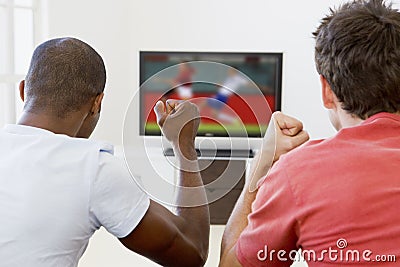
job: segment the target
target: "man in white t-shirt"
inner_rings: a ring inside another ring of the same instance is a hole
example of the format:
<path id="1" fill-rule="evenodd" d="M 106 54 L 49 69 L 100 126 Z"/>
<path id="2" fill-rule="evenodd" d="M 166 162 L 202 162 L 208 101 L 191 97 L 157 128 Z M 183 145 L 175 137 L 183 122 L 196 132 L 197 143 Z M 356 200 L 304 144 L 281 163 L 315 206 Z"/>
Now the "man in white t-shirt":
<path id="1" fill-rule="evenodd" d="M 0 266 L 76 266 L 94 232 L 102 226 L 119 239 L 127 248 L 165 266 L 202 266 L 207 258 L 209 227 L 209 215 L 207 206 L 191 208 L 178 208 L 176 215 L 152 200 L 140 189 L 131 177 L 124 163 L 114 157 L 112 146 L 87 139 L 94 129 L 99 118 L 106 76 L 103 60 L 97 52 L 84 42 L 71 38 L 49 40 L 35 49 L 26 79 L 20 83 L 20 94 L 25 103 L 23 114 L 17 125 L 9 125 L 0 131 L 0 146 L 2 150 L 0 157 Z M 194 118 L 199 115 L 197 108 L 188 102 L 182 104 L 170 100 L 167 110 L 161 102 L 155 108 L 160 124 L 166 137 L 172 142 L 181 163 L 190 158 L 192 166 L 197 164 L 194 140 L 198 125 L 198 118 L 184 125 L 175 114 L 185 113 L 185 118 Z M 180 186 L 201 188 L 202 182 L 198 172 L 180 171 Z M 180 134 L 170 130 L 182 127 Z M 199 197 L 204 197 L 203 192 L 199 191 Z"/>

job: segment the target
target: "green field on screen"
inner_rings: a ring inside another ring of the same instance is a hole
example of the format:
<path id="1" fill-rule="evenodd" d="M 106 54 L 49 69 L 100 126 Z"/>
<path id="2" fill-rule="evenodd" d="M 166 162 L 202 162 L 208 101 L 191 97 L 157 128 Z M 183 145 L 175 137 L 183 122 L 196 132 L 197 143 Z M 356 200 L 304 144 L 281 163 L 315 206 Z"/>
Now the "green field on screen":
<path id="1" fill-rule="evenodd" d="M 221 135 L 222 136 L 226 136 L 228 132 L 230 136 L 235 136 L 237 135 L 242 136 L 246 136 L 246 133 L 250 135 L 260 135 L 260 129 L 262 135 L 266 132 L 267 125 L 247 124 L 246 125 L 234 124 L 224 125 L 205 123 L 201 123 L 199 127 L 198 134 L 201 135 L 205 135 L 208 133 L 212 133 L 217 136 Z M 145 126 L 145 130 L 146 134 L 155 135 L 160 134 L 160 130 L 159 126 L 155 123 L 148 122 Z"/>

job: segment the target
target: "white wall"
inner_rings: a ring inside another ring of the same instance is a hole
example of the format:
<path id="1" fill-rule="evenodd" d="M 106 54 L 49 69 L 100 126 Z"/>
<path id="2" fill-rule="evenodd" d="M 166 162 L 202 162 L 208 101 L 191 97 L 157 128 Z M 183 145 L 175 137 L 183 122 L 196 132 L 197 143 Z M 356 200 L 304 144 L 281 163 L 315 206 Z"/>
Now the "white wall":
<path id="1" fill-rule="evenodd" d="M 283 101 L 283 111 L 302 119 L 314 139 L 333 135 L 333 129 L 328 122 L 326 113 L 321 104 L 318 78 L 313 61 L 313 39 L 311 33 L 317 26 L 321 17 L 328 12 L 328 7 L 339 4 L 342 0 L 320 1 L 273 1 L 255 0 L 251 1 L 207 0 L 198 1 L 176 0 L 163 1 L 153 0 L 121 0 L 117 1 L 101 0 L 70 1 L 50 0 L 48 3 L 49 37 L 64 36 L 74 36 L 85 40 L 97 49 L 103 56 L 107 65 L 108 77 L 104 110 L 99 126 L 95 134 L 96 138 L 104 139 L 118 145 L 122 145 L 122 127 L 125 110 L 138 85 L 138 50 L 184 50 L 207 51 L 283 51 L 285 55 Z"/>
<path id="2" fill-rule="evenodd" d="M 302 119 L 313 138 L 319 138 L 333 134 L 333 130 L 327 119 L 326 113 L 321 106 L 318 77 L 313 64 L 313 39 L 311 33 L 316 27 L 320 19 L 328 10 L 328 6 L 341 1 L 265 1 L 261 0 L 253 1 L 206 0 L 200 1 L 159 1 L 137 1 L 132 16 L 134 25 L 141 25 L 134 34 L 132 45 L 135 50 L 144 49 L 213 51 L 281 51 L 285 53 L 283 104 L 283 110 Z"/>
<path id="3" fill-rule="evenodd" d="M 339 4 L 340 0 L 322 1 L 317 0 L 301 1 L 284 0 L 276 1 L 254 0 L 250 1 L 214 0 L 195 1 L 191 0 L 171 0 L 167 1 L 151 0 L 121 0 L 117 1 L 97 0 L 49 0 L 47 9 L 49 25 L 48 29 L 49 37 L 64 36 L 74 36 L 85 40 L 97 49 L 105 59 L 108 75 L 106 95 L 102 118 L 93 138 L 107 140 L 118 145 L 122 145 L 122 129 L 124 113 L 138 85 L 138 50 L 243 51 L 281 51 L 285 53 L 283 100 L 283 111 L 303 120 L 306 128 L 313 138 L 322 138 L 334 134 L 325 111 L 321 106 L 318 76 L 313 65 L 313 41 L 311 33 L 316 27 L 323 15 L 328 12 L 328 7 Z M 91 242 L 80 266 L 152 266 L 154 265 L 120 247 L 117 241 L 101 230 Z M 211 233 L 211 249 L 210 261 L 207 266 L 217 266 L 219 244 L 223 228 L 214 226 Z"/>
<path id="4" fill-rule="evenodd" d="M 132 8 L 131 1 L 125 0 L 117 1 L 95 0 L 87 0 L 83 1 L 75 0 L 70 1 L 56 0 L 48 0 L 48 29 L 49 37 L 73 36 L 81 39 L 92 45 L 103 57 L 106 65 L 108 78 L 106 87 L 104 105 L 101 120 L 95 132 L 94 137 L 100 139 L 106 140 L 117 145 L 122 144 L 122 127 L 125 111 L 135 88 L 135 81 L 132 73 L 136 70 L 132 70 L 133 64 L 132 54 L 135 52 L 131 50 L 130 37 L 135 31 L 132 21 L 131 12 Z"/>

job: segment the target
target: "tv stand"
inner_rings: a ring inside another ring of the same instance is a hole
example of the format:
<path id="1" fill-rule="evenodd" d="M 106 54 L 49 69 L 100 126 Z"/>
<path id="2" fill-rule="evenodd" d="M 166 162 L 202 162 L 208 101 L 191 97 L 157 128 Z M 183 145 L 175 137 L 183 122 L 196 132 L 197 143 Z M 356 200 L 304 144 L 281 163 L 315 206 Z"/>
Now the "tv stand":
<path id="1" fill-rule="evenodd" d="M 196 149 L 197 155 L 199 159 L 221 159 L 225 160 L 232 159 L 244 159 L 253 158 L 254 156 L 254 151 L 250 149 L 251 150 L 241 150 L 219 149 Z M 173 157 L 174 156 L 174 152 L 172 148 L 168 148 L 163 151 L 165 156 Z"/>
<path id="2" fill-rule="evenodd" d="M 255 152 L 252 150 L 239 150 L 219 149 L 215 150 L 209 149 L 196 149 L 198 157 L 199 166 L 201 170 L 200 173 L 202 177 L 204 185 L 206 185 L 206 194 L 209 201 L 210 215 L 210 220 L 211 224 L 225 224 L 230 216 L 235 204 L 243 189 L 244 185 L 248 163 L 254 156 Z M 174 150 L 170 148 L 163 151 L 165 157 L 174 157 Z M 220 181 L 216 183 L 212 183 L 217 180 Z M 217 200 L 214 199 L 218 196 Z"/>
<path id="3" fill-rule="evenodd" d="M 201 174 L 204 185 L 209 185 L 206 188 L 206 195 L 209 200 L 210 220 L 211 224 L 216 225 L 226 224 L 227 221 L 231 214 L 235 204 L 241 193 L 245 184 L 246 168 L 247 163 L 246 160 L 232 160 L 228 159 L 222 160 L 204 160 L 200 159 L 199 162 L 200 168 L 202 169 Z M 216 180 L 223 180 L 224 182 L 217 183 L 210 187 L 209 184 L 214 182 Z M 215 201 L 211 201 L 217 196 L 223 196 Z M 232 184 L 233 180 L 238 182 L 236 184 Z"/>

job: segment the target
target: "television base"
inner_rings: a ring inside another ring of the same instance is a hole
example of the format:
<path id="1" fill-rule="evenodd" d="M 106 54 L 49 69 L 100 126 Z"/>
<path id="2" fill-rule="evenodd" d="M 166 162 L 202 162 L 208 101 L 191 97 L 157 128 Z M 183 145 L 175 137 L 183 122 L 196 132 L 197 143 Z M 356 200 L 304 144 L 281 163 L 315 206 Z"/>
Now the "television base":
<path id="1" fill-rule="evenodd" d="M 219 149 L 196 149 L 197 155 L 199 159 L 213 159 L 217 158 L 234 159 L 240 159 L 253 158 L 254 156 L 254 151 L 250 149 L 251 150 L 241 150 Z M 172 157 L 174 156 L 174 152 L 172 148 L 168 148 L 163 151 L 164 155 L 165 156 Z"/>

